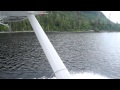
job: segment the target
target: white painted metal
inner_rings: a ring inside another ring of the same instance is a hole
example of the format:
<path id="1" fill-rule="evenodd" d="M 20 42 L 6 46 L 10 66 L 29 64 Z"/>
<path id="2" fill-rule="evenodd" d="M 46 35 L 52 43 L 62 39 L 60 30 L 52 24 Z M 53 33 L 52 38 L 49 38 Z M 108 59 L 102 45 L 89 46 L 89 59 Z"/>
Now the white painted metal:
<path id="1" fill-rule="evenodd" d="M 0 16 L 27 16 L 29 14 L 35 14 L 33 15 L 42 14 L 46 14 L 46 11 L 0 11 Z"/>
<path id="2" fill-rule="evenodd" d="M 0 18 L 2 18 L 4 22 L 17 22 L 27 19 L 27 15 L 30 14 L 38 15 L 39 14 L 47 14 L 46 11 L 0 11 Z"/>
<path id="3" fill-rule="evenodd" d="M 44 51 L 51 66 L 55 74 L 58 79 L 70 79 L 71 78 L 69 73 L 67 69 L 60 58 L 53 46 L 43 30 L 41 26 L 34 15 L 35 14 L 31 14 L 27 16 L 29 17 L 28 18 L 31 24 L 38 39 Z"/>

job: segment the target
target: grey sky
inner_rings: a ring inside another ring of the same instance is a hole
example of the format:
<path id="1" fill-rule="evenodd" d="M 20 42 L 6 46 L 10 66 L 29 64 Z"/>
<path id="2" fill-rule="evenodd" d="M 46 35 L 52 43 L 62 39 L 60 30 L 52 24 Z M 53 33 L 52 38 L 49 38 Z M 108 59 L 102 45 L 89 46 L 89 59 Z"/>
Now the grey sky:
<path id="1" fill-rule="evenodd" d="M 120 11 L 100 11 L 109 19 L 110 17 L 110 20 L 116 23 L 116 22 L 120 23 Z"/>

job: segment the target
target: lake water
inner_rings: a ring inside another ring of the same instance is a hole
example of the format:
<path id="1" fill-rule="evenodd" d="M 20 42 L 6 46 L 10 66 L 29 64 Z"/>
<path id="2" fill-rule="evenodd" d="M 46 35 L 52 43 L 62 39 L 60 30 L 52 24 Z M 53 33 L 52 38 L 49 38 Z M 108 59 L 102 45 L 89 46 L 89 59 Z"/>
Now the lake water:
<path id="1" fill-rule="evenodd" d="M 116 78 L 114 79 L 120 78 L 120 33 L 116 32 L 108 33 L 84 33 L 64 32 L 47 32 L 46 34 L 57 51 L 62 60 L 72 76 L 75 78 L 87 77 L 92 78 Z M 31 78 L 45 78 L 43 77 L 49 78 L 53 78 L 55 77 L 53 73 L 53 71 L 44 53 L 34 33 L 35 32 L 24 33 L 26 32 L 22 33 L 0 33 L 0 79 L 4 78 L 8 79 L 15 78 L 26 78 L 24 79 Z"/>

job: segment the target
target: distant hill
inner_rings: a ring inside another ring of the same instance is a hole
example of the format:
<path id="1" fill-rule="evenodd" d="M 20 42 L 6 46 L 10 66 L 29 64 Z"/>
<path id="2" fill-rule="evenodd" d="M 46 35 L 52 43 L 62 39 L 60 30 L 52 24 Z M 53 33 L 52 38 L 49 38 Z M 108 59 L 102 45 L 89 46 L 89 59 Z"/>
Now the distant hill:
<path id="1" fill-rule="evenodd" d="M 38 20 L 43 27 L 45 31 L 87 31 L 91 30 L 98 31 L 120 31 L 120 25 L 112 22 L 107 18 L 106 17 L 102 12 L 98 11 L 48 11 L 49 14 L 45 15 L 36 16 Z M 17 31 L 32 30 L 32 29 L 28 20 L 26 20 L 26 21 L 18 23 L 19 22 L 15 23 L 11 23 L 11 26 L 14 31 Z M 0 28 L 1 30 L 1 26 Z"/>
<path id="2" fill-rule="evenodd" d="M 120 31 L 120 25 L 118 24 L 116 24 L 110 21 L 102 12 L 98 11 L 49 11 L 48 13 L 50 14 L 43 16 L 38 16 L 38 18 L 43 26 L 45 30 L 50 31 L 52 30 L 55 31 L 53 30 L 57 31 L 55 30 L 62 31 L 87 31 L 93 29 L 91 30 L 98 31 L 106 31 L 104 30 L 111 31 Z"/>

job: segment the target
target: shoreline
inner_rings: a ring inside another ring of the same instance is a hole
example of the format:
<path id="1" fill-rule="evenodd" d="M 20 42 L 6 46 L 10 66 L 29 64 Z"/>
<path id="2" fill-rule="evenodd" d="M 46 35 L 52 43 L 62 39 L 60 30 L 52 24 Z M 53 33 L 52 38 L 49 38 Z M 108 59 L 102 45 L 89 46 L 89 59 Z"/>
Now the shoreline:
<path id="1" fill-rule="evenodd" d="M 89 31 L 45 31 L 45 33 L 107 33 L 116 32 L 120 32 L 118 31 L 103 31 L 99 32 Z M 1 33 L 22 33 L 29 32 L 27 33 L 31 32 L 35 32 L 33 31 L 12 31 L 10 32 L 0 32 Z"/>
<path id="2" fill-rule="evenodd" d="M 19 33 L 30 32 L 35 32 L 33 31 L 12 31 L 10 32 L 0 32 L 1 33 Z"/>

